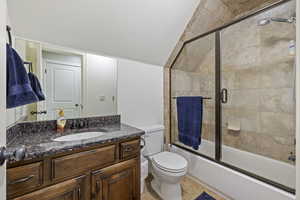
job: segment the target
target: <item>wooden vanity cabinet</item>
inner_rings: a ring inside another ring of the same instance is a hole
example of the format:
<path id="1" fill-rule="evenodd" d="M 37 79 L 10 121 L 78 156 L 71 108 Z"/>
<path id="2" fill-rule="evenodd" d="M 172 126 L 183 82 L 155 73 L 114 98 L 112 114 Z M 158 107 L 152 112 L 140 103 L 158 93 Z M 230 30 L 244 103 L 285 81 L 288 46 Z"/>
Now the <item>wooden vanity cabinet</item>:
<path id="1" fill-rule="evenodd" d="M 7 195 L 10 196 L 17 196 L 25 192 L 29 192 L 37 189 L 43 185 L 43 166 L 42 162 L 35 162 L 37 163 L 28 164 L 26 165 L 13 168 L 7 170 Z"/>
<path id="2" fill-rule="evenodd" d="M 140 200 L 140 154 L 139 137 L 134 139 L 117 142 L 104 145 L 97 147 L 87 148 L 50 157 L 30 163 L 16 164 L 9 166 L 7 180 L 7 199 L 14 200 Z"/>
<path id="3" fill-rule="evenodd" d="M 135 200 L 140 199 L 139 194 L 139 188 L 138 161 L 137 159 L 132 159 L 127 161 L 114 165 L 92 173 L 92 197 L 96 200 Z"/>
<path id="4" fill-rule="evenodd" d="M 14 198 L 14 200 L 73 200 L 88 199 L 83 195 L 85 195 L 88 188 L 86 188 L 85 182 L 84 180 L 88 177 L 84 176 L 83 176 L 76 178 L 60 183 L 54 185 L 28 194 L 24 195 L 20 197 Z"/>

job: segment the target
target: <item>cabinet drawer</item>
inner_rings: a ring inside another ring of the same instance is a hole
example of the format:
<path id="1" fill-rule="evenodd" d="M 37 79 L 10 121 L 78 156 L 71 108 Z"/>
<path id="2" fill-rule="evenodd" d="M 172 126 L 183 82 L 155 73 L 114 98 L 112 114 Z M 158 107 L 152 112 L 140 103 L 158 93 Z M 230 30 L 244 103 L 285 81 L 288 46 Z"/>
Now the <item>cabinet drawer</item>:
<path id="1" fill-rule="evenodd" d="M 135 141 L 124 142 L 120 144 L 121 148 L 120 146 L 120 155 L 121 159 L 124 159 L 129 158 L 138 154 L 140 149 L 140 141 L 138 140 L 133 140 Z"/>
<path id="2" fill-rule="evenodd" d="M 31 191 L 39 187 L 43 184 L 43 166 L 41 162 L 37 162 L 39 163 L 35 163 L 13 168 L 7 170 L 7 191 L 8 197 L 12 197 L 18 195 Z"/>
<path id="3" fill-rule="evenodd" d="M 116 158 L 115 150 L 116 151 L 115 145 L 110 145 L 112 146 L 109 146 L 93 150 L 86 151 L 58 158 L 52 160 L 52 179 L 55 180 L 73 176 L 78 175 L 88 170 L 92 169 L 96 167 L 100 167 L 115 162 Z"/>
<path id="4" fill-rule="evenodd" d="M 86 178 L 85 176 L 81 176 L 81 177 L 76 178 L 47 187 L 25 195 L 14 199 L 12 200 L 86 200 L 90 199 L 86 194 L 88 190 L 87 189 L 85 185 Z"/>

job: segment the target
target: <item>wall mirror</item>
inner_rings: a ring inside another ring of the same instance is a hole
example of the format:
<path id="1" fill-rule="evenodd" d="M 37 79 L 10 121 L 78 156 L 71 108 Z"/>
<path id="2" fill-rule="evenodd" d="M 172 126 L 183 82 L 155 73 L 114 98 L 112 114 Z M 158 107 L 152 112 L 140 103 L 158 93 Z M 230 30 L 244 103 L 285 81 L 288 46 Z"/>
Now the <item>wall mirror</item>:
<path id="1" fill-rule="evenodd" d="M 46 100 L 31 104 L 7 110 L 7 124 L 8 126 L 17 122 L 48 120 L 53 120 L 57 119 L 59 110 L 64 110 L 65 118 L 73 118 L 117 114 L 117 59 L 91 54 L 84 52 L 35 41 L 31 41 L 21 38 L 13 38 L 13 46 L 23 60 L 30 64 L 25 64 L 26 70 L 34 73 L 39 79 Z"/>

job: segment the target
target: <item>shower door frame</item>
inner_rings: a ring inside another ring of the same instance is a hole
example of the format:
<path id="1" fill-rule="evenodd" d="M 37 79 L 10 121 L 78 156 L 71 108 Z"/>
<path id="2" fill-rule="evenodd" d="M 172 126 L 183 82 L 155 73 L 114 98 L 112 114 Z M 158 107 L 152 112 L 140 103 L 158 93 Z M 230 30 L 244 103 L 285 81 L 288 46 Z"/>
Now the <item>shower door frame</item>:
<path id="1" fill-rule="evenodd" d="M 222 134 L 221 125 L 222 119 L 221 88 L 221 31 L 233 25 L 243 21 L 247 19 L 262 13 L 276 7 L 291 1 L 293 0 L 279 0 L 279 1 L 237 19 L 220 27 L 211 30 L 186 41 L 183 44 L 170 66 L 169 71 L 169 125 L 170 135 L 169 133 L 170 144 L 194 154 L 198 155 L 213 162 L 239 172 L 268 184 L 285 191 L 294 194 L 296 193 L 295 189 L 286 186 L 276 182 L 253 173 L 243 169 L 224 162 L 221 160 L 222 156 Z M 215 122 L 215 158 L 213 158 L 174 143 L 172 136 L 172 98 L 172 76 L 171 78 L 172 69 L 181 53 L 186 45 L 194 41 L 202 38 L 211 34 L 215 34 Z"/>

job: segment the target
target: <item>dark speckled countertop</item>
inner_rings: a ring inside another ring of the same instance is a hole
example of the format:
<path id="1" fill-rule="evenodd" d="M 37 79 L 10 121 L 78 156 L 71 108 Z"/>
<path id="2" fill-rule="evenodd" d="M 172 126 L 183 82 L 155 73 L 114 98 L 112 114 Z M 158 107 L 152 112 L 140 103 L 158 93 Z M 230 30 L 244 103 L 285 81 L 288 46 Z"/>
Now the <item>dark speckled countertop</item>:
<path id="1" fill-rule="evenodd" d="M 99 127 L 76 129 L 67 129 L 62 133 L 58 133 L 54 130 L 46 130 L 38 132 L 34 132 L 23 134 L 19 134 L 14 137 L 10 137 L 7 142 L 7 149 L 10 153 L 21 147 L 26 147 L 26 155 L 24 160 L 28 160 L 37 158 L 41 158 L 45 156 L 50 156 L 59 153 L 71 151 L 73 150 L 105 143 L 119 141 L 124 139 L 128 139 L 140 136 L 144 134 L 144 131 L 124 124 L 117 123 L 115 124 L 110 124 Z M 62 136 L 85 132 L 105 132 L 102 136 L 87 139 L 63 142 L 58 142 L 52 140 Z M 13 157 L 9 161 L 10 164 L 16 162 Z"/>

